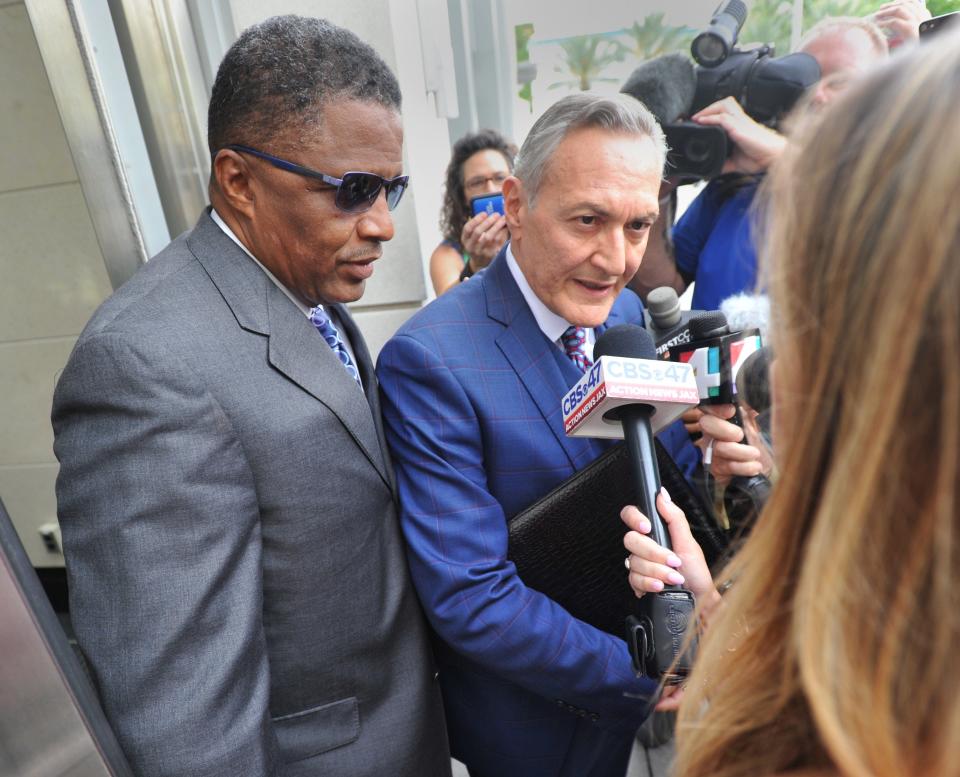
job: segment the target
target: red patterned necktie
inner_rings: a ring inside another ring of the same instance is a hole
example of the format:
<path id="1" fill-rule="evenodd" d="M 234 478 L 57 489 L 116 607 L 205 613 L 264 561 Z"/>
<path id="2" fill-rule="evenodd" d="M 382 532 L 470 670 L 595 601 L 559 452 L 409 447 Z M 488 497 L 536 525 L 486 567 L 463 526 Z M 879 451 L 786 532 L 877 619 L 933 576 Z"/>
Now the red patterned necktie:
<path id="1" fill-rule="evenodd" d="M 585 351 L 586 339 L 586 328 L 577 326 L 570 326 L 561 336 L 561 340 L 566 354 L 579 369 L 584 372 L 592 366 L 592 362 L 587 356 Z"/>

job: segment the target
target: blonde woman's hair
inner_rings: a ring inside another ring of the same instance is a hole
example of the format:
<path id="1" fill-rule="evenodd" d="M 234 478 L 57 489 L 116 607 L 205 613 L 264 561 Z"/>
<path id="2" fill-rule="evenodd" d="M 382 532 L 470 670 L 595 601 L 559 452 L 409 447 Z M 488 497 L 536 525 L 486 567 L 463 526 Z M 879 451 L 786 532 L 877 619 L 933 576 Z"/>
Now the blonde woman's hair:
<path id="1" fill-rule="evenodd" d="M 703 639 L 678 722 L 676 777 L 758 777 L 803 768 L 824 768 L 849 777 L 956 777 L 960 767 L 960 291 L 960 33 L 891 61 L 801 130 L 792 151 L 771 175 L 772 194 L 765 257 L 771 291 L 776 368 L 774 442 L 782 472 L 768 505 L 742 551 L 722 578 L 734 581 Z"/>

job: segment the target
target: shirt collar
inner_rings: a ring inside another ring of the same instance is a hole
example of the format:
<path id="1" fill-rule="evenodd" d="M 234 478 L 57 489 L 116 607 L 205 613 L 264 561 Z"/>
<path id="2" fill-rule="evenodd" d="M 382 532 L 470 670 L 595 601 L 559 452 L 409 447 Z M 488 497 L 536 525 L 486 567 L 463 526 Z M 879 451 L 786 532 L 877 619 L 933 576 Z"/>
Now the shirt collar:
<path id="1" fill-rule="evenodd" d="M 567 320 L 550 310 L 535 294 L 519 266 L 512 251 L 512 245 L 508 243 L 506 249 L 506 260 L 512 276 L 520 290 L 539 327 L 548 339 L 561 347 L 560 338 L 571 325 Z M 587 342 L 591 349 L 594 341 L 594 333 L 592 328 L 586 328 Z"/>
<path id="2" fill-rule="evenodd" d="M 299 310 L 309 317 L 313 308 L 308 307 L 298 299 L 264 266 L 247 248 L 238 238 L 232 230 L 212 206 L 209 214 L 211 218 L 229 238 L 239 246 L 257 265 L 266 275 L 294 304 Z"/>

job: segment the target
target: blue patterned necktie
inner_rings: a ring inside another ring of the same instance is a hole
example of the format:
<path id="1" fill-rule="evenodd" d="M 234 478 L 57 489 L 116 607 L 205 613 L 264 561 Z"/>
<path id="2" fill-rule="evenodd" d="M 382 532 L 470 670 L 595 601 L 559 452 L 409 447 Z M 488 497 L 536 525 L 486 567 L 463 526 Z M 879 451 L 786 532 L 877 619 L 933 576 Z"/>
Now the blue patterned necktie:
<path id="1" fill-rule="evenodd" d="M 570 326 L 561 336 L 561 341 L 566 354 L 575 365 L 583 372 L 592 366 L 592 362 L 587 356 L 585 351 L 586 337 L 586 331 L 584 327 L 574 326 Z"/>
<path id="2" fill-rule="evenodd" d="M 338 331 L 333 323 L 322 307 L 318 306 L 310 311 L 310 320 L 322 336 L 349 373 L 362 389 L 362 385 L 358 371 L 345 347 Z"/>

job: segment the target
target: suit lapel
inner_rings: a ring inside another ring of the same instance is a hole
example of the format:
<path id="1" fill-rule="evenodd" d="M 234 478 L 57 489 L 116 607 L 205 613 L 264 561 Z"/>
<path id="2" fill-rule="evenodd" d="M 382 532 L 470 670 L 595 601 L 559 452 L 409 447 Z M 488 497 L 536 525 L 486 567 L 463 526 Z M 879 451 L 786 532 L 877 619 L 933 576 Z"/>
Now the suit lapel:
<path id="1" fill-rule="evenodd" d="M 393 489 L 381 451 L 377 428 L 367 399 L 333 352 L 306 317 L 260 269 L 205 213 L 188 239 L 188 245 L 221 293 L 242 328 L 268 336 L 268 359 L 272 366 L 314 397 L 336 415 L 389 488 Z M 348 336 L 361 364 L 360 371 L 367 392 L 376 387 L 368 353 L 359 332 L 351 323 Z M 349 316 L 338 310 L 340 320 L 349 320 Z"/>
<path id="2" fill-rule="evenodd" d="M 564 433 L 561 405 L 562 398 L 569 388 L 578 381 L 582 374 L 543 333 L 512 276 L 503 251 L 483 275 L 487 300 L 487 314 L 506 327 L 496 340 L 498 346 L 535 403 L 558 443 L 566 454 L 573 469 L 577 469 L 590 459 L 589 453 L 593 446 L 590 439 L 569 437 Z"/>
<path id="3" fill-rule="evenodd" d="M 380 407 L 378 382 L 373 361 L 361 332 L 344 305 L 338 304 L 331 306 L 342 331 L 349 340 L 354 353 L 374 426 L 383 469 L 382 473 L 396 496 L 396 487 L 384 431 Z"/>
<path id="4" fill-rule="evenodd" d="M 384 464 L 370 407 L 363 393 L 338 358 L 309 321 L 272 282 L 272 290 L 268 295 L 270 333 L 269 342 L 269 360 L 274 367 L 325 405 L 338 417 L 387 485 L 391 486 Z M 363 341 L 358 337 L 351 340 L 351 344 Z"/>

